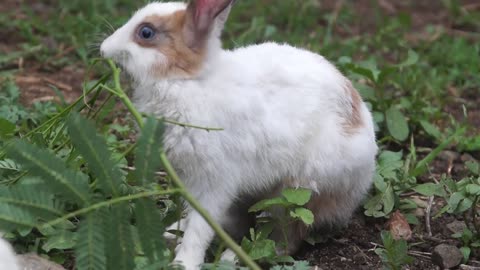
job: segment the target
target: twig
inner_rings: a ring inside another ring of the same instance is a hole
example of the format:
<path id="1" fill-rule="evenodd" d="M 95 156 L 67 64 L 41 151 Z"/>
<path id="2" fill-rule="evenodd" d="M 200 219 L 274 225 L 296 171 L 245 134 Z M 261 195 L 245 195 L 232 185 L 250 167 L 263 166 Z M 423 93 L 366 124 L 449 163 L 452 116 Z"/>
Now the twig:
<path id="1" fill-rule="evenodd" d="M 412 251 L 408 251 L 407 254 L 410 255 L 426 259 L 430 260 L 431 258 L 431 253 L 424 252 Z"/>
<path id="2" fill-rule="evenodd" d="M 434 196 L 430 196 L 429 199 L 429 201 L 425 211 L 425 223 L 428 237 L 432 237 L 431 224 L 430 220 L 431 218 L 431 211 L 434 200 Z"/>
<path id="3" fill-rule="evenodd" d="M 164 177 L 168 175 L 164 172 L 155 172 L 155 175 Z M 136 169 L 136 168 L 131 166 L 128 166 L 124 167 L 124 168 L 130 171 L 135 171 Z"/>
<path id="4" fill-rule="evenodd" d="M 422 235 L 418 237 L 422 240 L 425 240 L 434 242 L 439 243 L 444 243 L 448 241 L 446 240 L 431 236 L 425 236 Z"/>
<path id="5" fill-rule="evenodd" d="M 407 254 L 410 255 L 426 259 L 430 259 L 432 254 L 428 252 L 414 251 L 407 251 Z M 374 246 L 373 248 L 368 251 L 374 251 L 377 247 L 384 248 L 386 248 L 382 245 L 377 243 L 371 242 L 369 243 Z"/>
<path id="6" fill-rule="evenodd" d="M 156 118 L 166 123 L 175 125 L 180 126 L 186 128 L 191 128 L 204 130 L 208 132 L 213 131 L 221 131 L 225 130 L 223 128 L 219 128 L 207 127 L 195 125 L 188 123 L 179 122 L 174 120 L 167 119 L 162 117 L 163 118 Z M 142 114 L 142 116 L 147 116 L 146 114 Z"/>
<path id="7" fill-rule="evenodd" d="M 205 127 L 189 124 L 187 123 L 183 123 L 172 120 L 164 119 L 165 118 L 161 119 L 166 123 L 181 126 L 181 127 L 199 129 L 205 130 L 209 132 L 212 131 L 222 131 L 225 129 L 221 128 L 217 128 Z"/>

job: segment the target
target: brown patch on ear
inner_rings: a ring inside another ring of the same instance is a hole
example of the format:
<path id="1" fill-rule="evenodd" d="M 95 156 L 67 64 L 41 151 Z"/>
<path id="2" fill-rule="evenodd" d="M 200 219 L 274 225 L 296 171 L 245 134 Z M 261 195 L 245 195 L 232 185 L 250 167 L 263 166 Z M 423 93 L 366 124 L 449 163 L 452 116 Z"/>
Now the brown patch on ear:
<path id="1" fill-rule="evenodd" d="M 167 61 L 159 64 L 154 67 L 154 74 L 163 78 L 193 78 L 200 70 L 206 54 L 206 46 L 201 46 L 194 50 L 187 45 L 184 36 L 184 30 L 186 22 L 186 11 L 177 11 L 171 15 L 163 16 L 158 16 L 154 15 L 148 17 L 139 25 L 135 31 L 133 39 L 139 45 L 143 47 L 156 49 L 166 57 Z M 150 40 L 141 39 L 137 32 L 145 25 L 153 27 L 156 33 L 155 37 Z"/>
<path id="2" fill-rule="evenodd" d="M 345 85 L 345 89 L 346 93 L 349 97 L 350 101 L 350 112 L 345 115 L 344 131 L 348 134 L 354 134 L 358 128 L 359 128 L 363 125 L 363 121 L 361 115 L 362 98 L 358 92 L 353 86 L 351 82 L 347 80 Z"/>

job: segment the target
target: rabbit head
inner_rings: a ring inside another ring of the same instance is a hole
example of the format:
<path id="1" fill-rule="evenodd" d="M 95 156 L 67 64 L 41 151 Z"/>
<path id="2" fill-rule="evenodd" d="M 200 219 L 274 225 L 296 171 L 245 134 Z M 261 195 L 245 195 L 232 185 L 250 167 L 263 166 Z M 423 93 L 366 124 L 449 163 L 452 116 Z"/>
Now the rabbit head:
<path id="1" fill-rule="evenodd" d="M 138 83 L 157 81 L 162 79 L 193 78 L 208 64 L 208 59 L 221 49 L 220 35 L 234 0 L 192 0 L 188 5 L 181 2 L 151 3 L 136 12 L 128 22 L 103 41 L 100 49 L 102 56 L 113 59 L 123 67 L 133 78 Z"/>

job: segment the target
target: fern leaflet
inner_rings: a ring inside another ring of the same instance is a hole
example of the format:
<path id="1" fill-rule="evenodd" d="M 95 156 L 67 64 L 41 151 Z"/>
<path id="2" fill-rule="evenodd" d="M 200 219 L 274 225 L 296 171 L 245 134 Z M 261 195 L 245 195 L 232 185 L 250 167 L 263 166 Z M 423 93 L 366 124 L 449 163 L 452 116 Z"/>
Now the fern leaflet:
<path id="1" fill-rule="evenodd" d="M 66 167 L 65 162 L 48 151 L 27 143 L 23 141 L 17 140 L 7 149 L 8 154 L 16 160 L 21 163 L 24 168 L 28 170 L 31 175 L 39 176 L 48 183 L 45 187 L 50 188 L 59 194 L 65 195 L 65 197 L 83 205 L 88 205 L 90 196 L 87 176 L 80 172 L 74 171 Z"/>
<path id="2" fill-rule="evenodd" d="M 3 159 L 5 160 L 0 160 L 0 170 L 5 170 L 19 172 L 21 169 L 19 164 L 14 161 L 10 159 Z"/>
<path id="3" fill-rule="evenodd" d="M 15 185 L 11 187 L 3 186 L 0 187 L 0 208 L 5 204 L 14 205 L 28 211 L 34 215 L 43 219 L 46 220 L 63 215 L 62 206 L 59 202 L 54 200 L 52 195 L 41 190 L 42 187 L 38 184 L 26 184 L 22 182 L 22 183 Z"/>
<path id="4" fill-rule="evenodd" d="M 111 159 L 110 153 L 108 150 L 106 142 L 103 137 L 98 135 L 93 124 L 77 114 L 75 114 L 67 121 L 68 131 L 72 141 L 72 142 L 80 154 L 84 157 L 92 171 L 97 177 L 100 184 L 104 191 L 112 194 L 117 197 L 119 194 L 118 188 L 121 183 L 122 175 L 119 169 Z"/>
<path id="5" fill-rule="evenodd" d="M 106 269 L 125 270 L 131 270 L 135 268 L 134 257 L 133 239 L 129 220 L 130 216 L 127 204 L 119 204 L 112 207 L 110 212 L 105 217 L 105 221 L 106 223 L 104 235 L 106 235 L 106 246 L 105 250 L 107 259 L 107 265 Z"/>
<path id="6" fill-rule="evenodd" d="M 159 157 L 162 144 L 162 135 L 164 130 L 163 123 L 162 123 L 154 118 L 150 117 L 147 120 L 140 137 L 137 143 L 137 147 L 135 153 L 135 167 L 136 165 L 135 178 L 139 181 L 144 185 L 150 183 L 154 179 L 154 175 L 155 171 L 160 165 L 160 161 Z"/>
<path id="7" fill-rule="evenodd" d="M 76 269 L 81 270 L 89 270 L 106 269 L 105 243 L 103 227 L 101 221 L 106 211 L 101 210 L 89 214 L 79 225 L 78 236 L 78 241 L 75 249 L 76 261 Z"/>
<path id="8" fill-rule="evenodd" d="M 5 204 L 0 207 L 0 229 L 7 232 L 16 229 L 27 229 L 32 228 L 36 226 L 36 221 L 34 217 L 27 211 L 21 208 L 7 204 Z"/>
<path id="9" fill-rule="evenodd" d="M 163 238 L 164 229 L 158 212 L 155 204 L 153 200 L 147 198 L 136 201 L 135 215 L 137 227 L 139 232 L 139 237 L 143 251 L 150 261 L 152 263 L 162 260 L 167 262 L 167 259 L 163 257 L 163 252 L 166 247 Z"/>

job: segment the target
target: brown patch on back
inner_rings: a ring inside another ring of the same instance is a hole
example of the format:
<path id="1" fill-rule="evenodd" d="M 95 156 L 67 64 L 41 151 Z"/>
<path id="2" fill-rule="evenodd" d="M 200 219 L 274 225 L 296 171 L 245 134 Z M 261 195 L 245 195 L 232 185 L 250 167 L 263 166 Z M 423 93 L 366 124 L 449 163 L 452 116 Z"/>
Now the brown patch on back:
<path id="1" fill-rule="evenodd" d="M 185 37 L 186 11 L 177 11 L 171 15 L 163 16 L 152 15 L 146 18 L 137 28 L 134 33 L 133 40 L 142 47 L 149 48 L 154 48 L 167 57 L 166 63 L 160 63 L 154 67 L 154 74 L 160 77 L 169 77 L 192 78 L 199 72 L 206 54 L 206 43 L 193 49 L 186 45 Z M 156 30 L 156 36 L 150 40 L 141 39 L 138 35 L 138 31 L 145 25 L 152 27 Z"/>
<path id="2" fill-rule="evenodd" d="M 351 82 L 347 80 L 345 87 L 345 90 L 350 98 L 350 103 L 351 109 L 350 113 L 346 114 L 345 116 L 344 131 L 348 134 L 355 134 L 356 130 L 363 125 L 363 121 L 361 115 L 361 107 L 363 102 L 361 97 L 357 90 L 353 86 Z"/>

